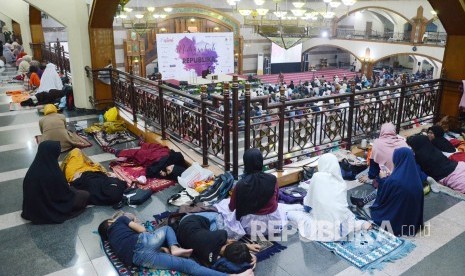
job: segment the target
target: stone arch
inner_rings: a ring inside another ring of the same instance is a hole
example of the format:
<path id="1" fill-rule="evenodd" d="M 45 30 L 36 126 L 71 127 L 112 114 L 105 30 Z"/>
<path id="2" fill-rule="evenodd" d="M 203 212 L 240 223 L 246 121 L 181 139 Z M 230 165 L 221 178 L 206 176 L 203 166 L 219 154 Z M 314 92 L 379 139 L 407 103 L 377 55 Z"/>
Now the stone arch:
<path id="1" fill-rule="evenodd" d="M 384 59 L 400 55 L 407 55 L 420 56 L 425 57 L 433 61 L 435 61 L 441 63 L 443 62 L 437 58 L 433 57 L 432 56 L 419 53 L 413 52 L 402 52 L 400 53 L 396 53 L 384 56 L 373 61 L 373 64 L 375 64 L 379 62 Z"/>
<path id="2" fill-rule="evenodd" d="M 338 48 L 349 53 L 355 57 L 359 62 L 362 62 L 361 58 L 355 54 L 351 51 L 346 48 L 337 45 L 329 44 L 319 44 L 321 45 L 316 45 L 309 48 L 303 51 L 302 54 L 303 54 L 312 50 L 319 47 L 329 47 Z"/>
<path id="3" fill-rule="evenodd" d="M 342 20 L 352 14 L 362 10 L 370 9 L 377 9 L 384 10 L 388 12 L 394 13 L 398 15 L 407 21 L 408 23 L 413 24 L 413 21 L 402 14 L 394 10 L 388 8 L 377 6 L 364 6 L 350 11 L 347 13 L 336 19 L 335 24 L 337 24 Z"/>

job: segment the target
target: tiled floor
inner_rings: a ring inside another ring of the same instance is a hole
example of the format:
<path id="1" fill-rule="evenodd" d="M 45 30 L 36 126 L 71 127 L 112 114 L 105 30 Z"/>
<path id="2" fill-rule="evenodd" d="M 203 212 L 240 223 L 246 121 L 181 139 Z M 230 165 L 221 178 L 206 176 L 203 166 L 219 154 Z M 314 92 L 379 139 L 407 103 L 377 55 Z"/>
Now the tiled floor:
<path id="1" fill-rule="evenodd" d="M 15 89 L 14 85 L 0 84 L 0 275 L 117 275 L 101 249 L 98 236 L 94 232 L 101 221 L 111 215 L 115 211 L 110 207 L 90 207 L 80 216 L 59 225 L 33 225 L 20 218 L 22 199 L 22 181 L 27 169 L 34 157 L 37 147 L 33 136 L 39 134 L 38 121 L 41 115 L 35 110 L 10 112 L 8 107 L 9 99 L 5 94 L 6 90 Z M 463 251 L 465 247 L 465 203 L 443 194 L 431 194 L 425 197 L 424 217 L 431 227 L 430 236 L 419 236 L 412 239 L 417 245 L 416 249 L 404 259 L 387 265 L 383 271 L 374 274 L 381 275 L 399 275 L 404 273 L 408 275 L 464 275 L 465 267 L 465 255 Z M 283 244 L 289 247 L 275 256 L 258 264 L 255 274 L 264 276 L 273 275 L 287 276 L 316 275 L 359 275 L 363 274 L 343 260 L 315 243 L 305 243 L 300 241 L 296 234 Z M 125 207 L 126 211 L 134 212 L 143 219 L 151 219 L 153 215 L 172 208 L 166 206 L 165 202 L 169 196 L 181 188 L 172 187 L 154 195 L 149 201 L 135 209 Z M 113 156 L 102 152 L 100 148 L 95 145 L 84 150 L 87 154 L 107 167 Z M 84 111 L 65 112 L 71 124 L 79 120 L 86 120 L 90 123 L 97 120 L 97 116 L 94 112 Z M 371 190 L 369 186 L 360 186 L 356 183 L 350 183 L 354 190 Z M 14 73 L 14 69 L 0 72 L 0 80 Z M 132 147 L 136 143 L 127 143 L 119 147 Z"/>

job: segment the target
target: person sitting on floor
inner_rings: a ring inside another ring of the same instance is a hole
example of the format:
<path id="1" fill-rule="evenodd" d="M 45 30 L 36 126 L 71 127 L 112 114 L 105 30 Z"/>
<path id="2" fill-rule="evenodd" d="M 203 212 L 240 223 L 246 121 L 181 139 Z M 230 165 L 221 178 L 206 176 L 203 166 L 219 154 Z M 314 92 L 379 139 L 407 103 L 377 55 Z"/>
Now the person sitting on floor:
<path id="1" fill-rule="evenodd" d="M 150 178 L 155 178 L 168 179 L 177 181 L 177 177 L 181 176 L 181 175 L 186 169 L 186 164 L 182 153 L 176 152 L 171 149 L 169 155 L 164 157 L 150 165 L 150 166 L 146 168 L 146 176 Z"/>
<path id="2" fill-rule="evenodd" d="M 237 183 L 233 189 L 229 203 L 229 211 L 235 211 L 236 219 L 240 222 L 246 233 L 251 234 L 252 222 L 262 221 L 267 225 L 269 220 L 277 221 L 282 220 L 278 208 L 278 194 L 279 188 L 276 177 L 273 175 L 262 172 L 263 166 L 263 157 L 261 153 L 258 149 L 246 149 L 243 157 L 244 165 L 244 176 Z"/>
<path id="3" fill-rule="evenodd" d="M 78 190 L 69 186 L 63 173 L 60 169 L 58 162 L 58 158 L 60 154 L 60 143 L 57 141 L 45 141 L 39 144 L 37 153 L 34 160 L 26 174 L 23 183 L 23 200 L 21 217 L 35 224 L 42 224 L 61 223 L 69 219 L 78 215 L 84 211 L 89 198 L 89 192 Z"/>
<path id="4" fill-rule="evenodd" d="M 71 149 L 74 147 L 81 147 L 85 145 L 79 138 L 77 134 L 71 132 L 66 129 L 66 119 L 64 115 L 57 113 L 57 109 L 53 104 L 48 104 L 44 106 L 44 117 L 40 119 L 39 124 L 40 130 L 42 134 L 39 142 L 49 140 L 59 141 L 61 146 L 61 151 L 66 151 Z"/>
<path id="5" fill-rule="evenodd" d="M 423 216 L 424 198 L 422 181 L 418 172 L 417 167 L 413 153 L 409 148 L 404 147 L 395 150 L 393 155 L 394 169 L 391 175 L 387 176 L 385 180 L 379 183 L 378 193 L 374 204 L 370 207 L 372 220 L 378 225 L 383 226 L 388 221 L 387 230 L 391 230 L 395 236 L 404 235 L 411 236 L 418 232 L 423 225 Z M 381 171 L 381 177 L 385 177 L 384 171 Z"/>
<path id="6" fill-rule="evenodd" d="M 62 90 L 63 88 L 63 83 L 56 70 L 56 66 L 52 63 L 48 63 L 45 69 L 42 74 L 41 79 L 41 83 L 37 90 L 38 93 L 43 92 L 48 92 L 51 90 Z"/>
<path id="7" fill-rule="evenodd" d="M 189 257 L 192 253 L 193 249 L 185 249 L 180 247 L 173 229 L 168 226 L 163 226 L 157 229 L 153 233 L 149 233 L 144 226 L 138 223 L 134 216 L 121 213 L 121 215 L 103 221 L 98 227 L 98 231 L 103 240 L 108 240 L 117 257 L 126 265 L 135 265 L 149 268 L 173 270 L 196 276 L 218 276 L 228 275 L 205 267 L 192 260 L 181 257 Z M 248 270 L 240 275 L 253 275 L 252 270 Z"/>
<path id="8" fill-rule="evenodd" d="M 34 65 L 31 65 L 29 68 L 29 85 L 32 90 L 34 90 L 40 86 L 40 78 L 38 74 L 38 67 Z"/>
<path id="9" fill-rule="evenodd" d="M 126 182 L 119 179 L 112 173 L 107 172 L 105 168 L 101 164 L 94 162 L 79 149 L 75 148 L 69 152 L 63 161 L 60 167 L 65 175 L 66 179 L 70 184 L 70 186 L 80 190 L 84 190 L 90 193 L 90 196 L 88 204 L 95 205 L 112 205 L 121 201 L 124 192 L 127 187 Z"/>
<path id="10" fill-rule="evenodd" d="M 228 240 L 228 236 L 227 231 L 223 229 L 219 229 L 218 224 L 216 220 L 221 214 L 214 212 L 201 212 L 192 214 L 185 215 L 180 221 L 177 228 L 176 233 L 181 246 L 187 248 L 193 248 L 193 256 L 200 264 L 217 269 L 219 263 L 225 262 L 230 264 L 231 270 L 221 270 L 224 272 L 235 273 L 242 272 L 252 267 L 256 264 L 256 260 L 255 256 L 251 254 L 251 251 L 256 252 L 261 248 L 258 244 L 247 244 L 233 240 Z"/>
<path id="11" fill-rule="evenodd" d="M 342 176 L 341 171 L 337 157 L 332 154 L 328 153 L 321 156 L 318 161 L 318 171 L 314 174 L 308 187 L 308 191 L 304 199 L 304 205 L 305 211 L 290 211 L 286 213 L 289 220 L 297 224 L 301 238 L 314 241 L 338 241 L 344 238 L 351 233 L 364 229 L 369 229 L 372 223 L 362 220 L 356 220 L 355 215 L 349 210 L 347 200 L 347 185 Z M 320 225 L 328 225 L 332 231 L 318 229 Z"/>
<path id="12" fill-rule="evenodd" d="M 407 142 L 415 153 L 415 159 L 425 173 L 440 183 L 462 193 L 465 193 L 465 162 L 457 162 L 449 159 L 429 141 L 428 137 L 423 135 L 415 135 L 407 139 Z"/>
<path id="13" fill-rule="evenodd" d="M 449 156 L 456 152 L 456 149 L 444 136 L 445 133 L 442 127 L 438 125 L 435 125 L 429 128 L 427 133 L 429 139 L 433 145 L 447 156 Z"/>

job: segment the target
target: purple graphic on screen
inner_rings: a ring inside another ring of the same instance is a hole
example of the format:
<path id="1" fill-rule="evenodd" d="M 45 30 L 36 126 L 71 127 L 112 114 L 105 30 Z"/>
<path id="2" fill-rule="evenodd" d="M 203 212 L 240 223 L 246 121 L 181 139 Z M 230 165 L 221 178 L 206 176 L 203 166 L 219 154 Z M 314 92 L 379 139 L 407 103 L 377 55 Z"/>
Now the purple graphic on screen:
<path id="1" fill-rule="evenodd" d="M 176 47 L 176 52 L 178 53 L 178 57 L 183 60 L 182 61 L 185 70 L 189 70 L 194 69 L 197 75 L 197 76 L 201 76 L 203 71 L 208 70 L 212 73 L 214 73 L 216 64 L 217 64 L 218 55 L 215 49 L 215 44 L 201 42 L 197 44 L 195 38 L 190 39 L 185 37 L 181 39 Z"/>

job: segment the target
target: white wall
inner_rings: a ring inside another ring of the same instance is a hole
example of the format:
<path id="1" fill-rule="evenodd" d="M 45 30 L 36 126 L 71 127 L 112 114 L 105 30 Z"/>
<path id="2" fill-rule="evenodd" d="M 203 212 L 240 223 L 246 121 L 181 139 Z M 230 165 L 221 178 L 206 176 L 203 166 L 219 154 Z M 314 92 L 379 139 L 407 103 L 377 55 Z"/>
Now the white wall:
<path id="1" fill-rule="evenodd" d="M 88 3 L 83 0 L 49 0 L 45 1 L 39 0 L 24 0 L 38 9 L 46 13 L 67 28 L 71 70 L 73 79 L 72 78 L 75 103 L 78 108 L 93 108 L 88 99 L 92 94 L 90 80 L 86 77 L 84 67 L 91 65 L 90 46 L 89 40 L 88 25 L 89 17 L 88 19 L 89 10 Z M 22 9 L 23 13 L 27 9 Z M 12 0 L 15 1 L 22 1 L 20 0 Z"/>
<path id="2" fill-rule="evenodd" d="M 22 0 L 11 0 L 7 1 L 1 1 L 1 12 L 6 16 L 10 18 L 20 24 L 23 46 L 26 53 L 32 54 L 30 47 L 31 39 L 31 35 L 29 23 L 29 5 Z"/>
<path id="3" fill-rule="evenodd" d="M 12 19 L 4 14 L 0 12 L 0 20 L 4 22 L 5 24 L 6 30 L 7 28 L 10 32 L 12 29 Z"/>

